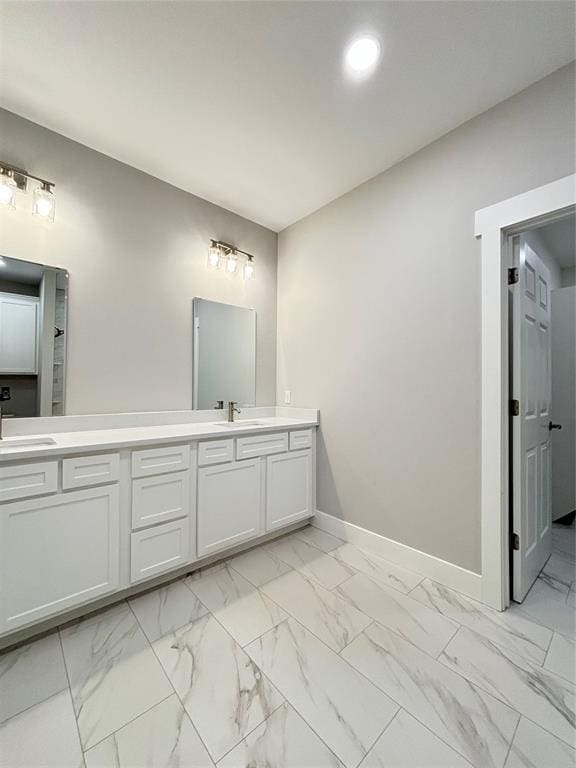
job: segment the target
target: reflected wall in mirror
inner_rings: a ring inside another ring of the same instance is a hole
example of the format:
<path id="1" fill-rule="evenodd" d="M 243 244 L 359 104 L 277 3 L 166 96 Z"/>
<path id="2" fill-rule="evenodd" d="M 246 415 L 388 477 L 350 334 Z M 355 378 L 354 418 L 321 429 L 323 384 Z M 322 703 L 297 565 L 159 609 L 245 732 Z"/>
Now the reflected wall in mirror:
<path id="1" fill-rule="evenodd" d="M 218 401 L 223 401 L 225 407 L 229 401 L 235 401 L 241 406 L 255 406 L 256 397 L 256 310 L 198 298 L 193 299 L 194 346 L 193 355 L 193 409 L 208 409 L 217 407 Z"/>
<path id="2" fill-rule="evenodd" d="M 60 416 L 65 414 L 65 376 L 67 331 L 68 274 L 66 270 L 0 256 L 0 403 L 4 417 Z"/>

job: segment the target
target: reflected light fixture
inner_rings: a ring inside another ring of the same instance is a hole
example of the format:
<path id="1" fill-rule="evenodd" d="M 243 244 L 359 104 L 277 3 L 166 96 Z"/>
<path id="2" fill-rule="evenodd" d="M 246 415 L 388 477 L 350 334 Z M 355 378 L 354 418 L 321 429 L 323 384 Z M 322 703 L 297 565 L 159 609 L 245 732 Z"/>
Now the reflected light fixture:
<path id="1" fill-rule="evenodd" d="M 255 274 L 254 261 L 254 256 L 228 243 L 222 241 L 211 239 L 208 251 L 208 257 L 207 264 L 210 269 L 214 270 L 223 268 L 227 274 L 234 275 L 238 273 L 240 265 L 240 256 L 246 257 L 242 271 L 243 276 L 245 280 L 249 280 L 253 279 Z"/>
<path id="2" fill-rule="evenodd" d="M 22 169 L 0 161 L 0 205 L 12 209 L 16 207 L 16 192 L 27 193 L 29 181 L 36 184 L 33 195 L 32 214 L 43 221 L 50 222 L 54 221 L 55 206 L 54 183 L 33 175 Z"/>
<path id="3" fill-rule="evenodd" d="M 349 72 L 353 75 L 361 77 L 369 75 L 373 72 L 380 57 L 380 45 L 376 37 L 365 35 L 354 39 L 347 48 L 345 55 L 346 66 Z"/>

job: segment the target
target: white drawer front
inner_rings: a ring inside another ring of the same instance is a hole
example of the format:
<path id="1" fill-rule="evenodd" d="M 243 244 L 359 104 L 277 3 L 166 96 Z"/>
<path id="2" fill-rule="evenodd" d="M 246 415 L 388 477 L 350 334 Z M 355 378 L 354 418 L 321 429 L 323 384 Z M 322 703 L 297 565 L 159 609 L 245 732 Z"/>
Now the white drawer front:
<path id="1" fill-rule="evenodd" d="M 140 478 L 132 481 L 132 526 L 134 530 L 188 515 L 190 510 L 190 474 L 188 470 L 183 472 L 146 478 Z"/>
<path id="2" fill-rule="evenodd" d="M 62 483 L 63 489 L 68 489 L 115 482 L 119 481 L 119 453 L 105 454 L 63 459 L 63 478 Z"/>
<path id="3" fill-rule="evenodd" d="M 186 518 L 143 530 L 131 534 L 131 579 L 132 583 L 169 571 L 185 564 L 190 561 L 190 535 L 189 520 Z"/>
<path id="4" fill-rule="evenodd" d="M 240 460 L 284 452 L 288 451 L 288 432 L 282 433 L 264 434 L 236 438 L 236 458 Z"/>
<path id="5" fill-rule="evenodd" d="M 290 450 L 297 450 L 311 447 L 312 443 L 312 429 L 305 429 L 296 431 L 290 432 L 289 439 L 289 444 Z"/>
<path id="6" fill-rule="evenodd" d="M 45 495 L 56 492 L 58 487 L 58 462 L 54 461 L 44 462 L 7 466 L 0 466 L 0 501 L 6 501 L 20 499 L 38 495 Z"/>
<path id="7" fill-rule="evenodd" d="M 199 443 L 198 450 L 198 462 L 199 466 L 205 466 L 209 465 L 229 462 L 234 460 L 234 443 L 233 439 L 223 439 L 204 442 Z"/>
<path id="8" fill-rule="evenodd" d="M 132 477 L 140 477 L 163 474 L 188 469 L 190 465 L 190 445 L 174 445 L 176 446 L 160 447 L 151 449 L 137 450 L 132 453 Z"/>

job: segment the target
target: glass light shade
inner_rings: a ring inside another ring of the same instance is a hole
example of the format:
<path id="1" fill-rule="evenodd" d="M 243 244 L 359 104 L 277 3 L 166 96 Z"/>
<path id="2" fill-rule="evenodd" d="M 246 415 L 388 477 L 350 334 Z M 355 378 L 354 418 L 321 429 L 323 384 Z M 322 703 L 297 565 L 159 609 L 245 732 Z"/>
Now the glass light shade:
<path id="1" fill-rule="evenodd" d="M 11 175 L 3 174 L 0 177 L 0 204 L 11 209 L 15 208 L 15 195 L 17 188 L 16 182 Z"/>
<path id="2" fill-rule="evenodd" d="M 54 221 L 55 207 L 55 198 L 49 187 L 42 186 L 34 191 L 33 203 L 33 207 L 32 211 L 33 215 L 45 221 L 50 223 Z"/>
<path id="3" fill-rule="evenodd" d="M 255 267 L 254 262 L 252 257 L 248 257 L 248 259 L 244 266 L 243 271 L 243 275 L 245 280 L 250 280 L 254 279 L 255 275 Z"/>
<path id="4" fill-rule="evenodd" d="M 232 274 L 236 273 L 238 266 L 238 258 L 234 253 L 230 253 L 227 258 L 226 269 L 228 273 Z"/>
<path id="5" fill-rule="evenodd" d="M 211 269 L 218 269 L 221 267 L 222 259 L 222 254 L 220 249 L 215 245 L 211 245 L 208 251 L 208 267 Z"/>

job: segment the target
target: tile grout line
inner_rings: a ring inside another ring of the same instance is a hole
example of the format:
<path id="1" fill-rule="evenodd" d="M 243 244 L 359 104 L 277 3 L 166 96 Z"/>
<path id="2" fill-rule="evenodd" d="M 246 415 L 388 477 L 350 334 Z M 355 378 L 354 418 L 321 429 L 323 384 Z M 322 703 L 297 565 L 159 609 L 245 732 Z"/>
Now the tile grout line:
<path id="1" fill-rule="evenodd" d="M 69 674 L 61 634 L 59 626 L 56 631 L 58 636 L 59 646 L 61 651 L 64 669 L 68 686 L 68 691 L 77 733 L 82 757 L 82 764 L 86 767 L 84 755 L 85 750 L 81 736 L 78 719 L 74 702 L 74 698 Z"/>
<path id="2" fill-rule="evenodd" d="M 506 756 L 503 762 L 503 768 L 505 768 L 513 746 L 515 738 L 521 722 L 522 718 L 522 714 L 521 713 L 515 728 L 507 751 Z"/>
<path id="3" fill-rule="evenodd" d="M 264 720 L 255 726 L 233 746 L 220 757 L 214 764 L 218 766 L 221 761 L 232 752 L 236 749 L 255 731 L 263 725 L 265 725 L 274 715 L 277 712 L 286 705 L 291 706 L 283 695 L 283 701 L 276 707 L 270 713 Z"/>

